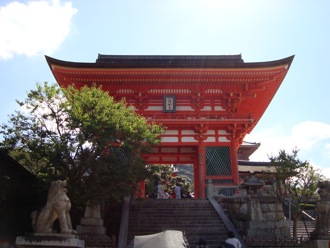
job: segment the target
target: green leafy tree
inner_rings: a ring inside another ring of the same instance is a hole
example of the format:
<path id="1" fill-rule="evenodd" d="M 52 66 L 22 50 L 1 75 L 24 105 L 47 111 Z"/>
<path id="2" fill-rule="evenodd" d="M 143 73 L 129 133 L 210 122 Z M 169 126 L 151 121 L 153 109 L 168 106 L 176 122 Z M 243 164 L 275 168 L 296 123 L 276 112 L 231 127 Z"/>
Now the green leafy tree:
<path id="1" fill-rule="evenodd" d="M 2 124 L 0 132 L 4 138 L 0 143 L 0 148 L 6 151 L 33 173 L 46 182 L 59 179 L 68 179 L 68 193 L 72 201 L 79 205 L 83 205 L 87 202 L 92 205 L 100 204 L 108 198 L 119 199 L 123 196 L 132 192 L 137 182 L 147 177 L 148 173 L 141 155 L 148 152 L 150 147 L 160 141 L 159 136 L 163 131 L 162 127 L 152 123 L 148 123 L 146 119 L 138 115 L 128 106 L 124 100 L 117 102 L 106 92 L 99 87 L 94 86 L 90 87 L 85 86 L 79 89 L 72 86 L 63 89 L 56 85 L 49 85 L 46 81 L 43 85 L 37 84 L 37 89 L 29 91 L 25 101 L 16 101 L 22 109 L 9 116 L 8 124 Z"/>
<path id="2" fill-rule="evenodd" d="M 271 162 L 270 165 L 276 168 L 275 182 L 276 188 L 276 194 L 283 204 L 292 210 L 291 218 L 293 221 L 293 236 L 298 239 L 297 232 L 298 222 L 307 206 L 306 204 L 306 199 L 310 199 L 317 196 L 317 183 L 325 179 L 325 177 L 307 161 L 303 161 L 298 158 L 298 149 L 293 149 L 292 153 L 288 153 L 284 150 L 280 150 L 277 156 L 270 156 L 269 158 Z"/>

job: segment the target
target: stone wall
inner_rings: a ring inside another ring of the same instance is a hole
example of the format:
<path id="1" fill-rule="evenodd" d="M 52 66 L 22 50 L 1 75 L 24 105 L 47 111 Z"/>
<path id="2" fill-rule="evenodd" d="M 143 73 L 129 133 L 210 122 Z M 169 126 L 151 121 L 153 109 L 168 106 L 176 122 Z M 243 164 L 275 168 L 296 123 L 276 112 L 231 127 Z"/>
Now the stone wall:
<path id="1" fill-rule="evenodd" d="M 248 196 L 228 197 L 214 197 L 223 207 L 241 235 L 247 238 L 252 238 L 264 236 L 272 236 L 275 238 L 282 237 L 289 237 L 289 230 L 283 211 L 281 203 L 277 201 L 275 197 L 269 196 L 265 197 L 258 195 L 246 195 Z"/>

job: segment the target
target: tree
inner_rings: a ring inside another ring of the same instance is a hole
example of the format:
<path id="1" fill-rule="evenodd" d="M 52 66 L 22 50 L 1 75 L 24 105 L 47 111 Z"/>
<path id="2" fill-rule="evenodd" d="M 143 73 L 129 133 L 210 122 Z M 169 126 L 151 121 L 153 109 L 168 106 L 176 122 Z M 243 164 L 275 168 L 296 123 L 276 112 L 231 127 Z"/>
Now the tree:
<path id="1" fill-rule="evenodd" d="M 280 150 L 277 156 L 270 156 L 269 158 L 271 162 L 270 165 L 276 168 L 276 173 L 275 178 L 276 184 L 276 194 L 279 200 L 280 199 L 284 206 L 288 206 L 292 210 L 293 228 L 293 236 L 298 239 L 297 232 L 298 222 L 306 208 L 305 200 L 313 197 L 317 197 L 317 183 L 325 179 L 325 177 L 307 161 L 301 161 L 298 157 L 298 150 L 294 148 L 291 154 L 286 153 L 285 150 Z M 289 199 L 289 204 L 285 205 L 286 204 Z"/>
<path id="2" fill-rule="evenodd" d="M 138 115 L 128 106 L 124 100 L 117 102 L 106 92 L 100 86 L 84 87 L 77 89 L 73 86 L 63 89 L 56 85 L 49 85 L 46 81 L 43 85 L 37 84 L 37 89 L 29 91 L 25 101 L 16 101 L 22 109 L 11 115 L 7 124 L 2 124 L 0 132 L 4 137 L 0 144 L 0 148 L 8 152 L 17 160 L 32 172 L 44 181 L 50 181 L 60 179 L 68 179 L 68 192 L 72 201 L 80 205 L 84 204 L 88 201 L 92 206 L 101 203 L 110 197 L 117 199 L 133 191 L 137 182 L 147 177 L 148 173 L 141 155 L 148 152 L 150 147 L 160 141 L 159 136 L 164 131 L 162 127 L 153 123 L 148 123 L 146 119 Z"/>

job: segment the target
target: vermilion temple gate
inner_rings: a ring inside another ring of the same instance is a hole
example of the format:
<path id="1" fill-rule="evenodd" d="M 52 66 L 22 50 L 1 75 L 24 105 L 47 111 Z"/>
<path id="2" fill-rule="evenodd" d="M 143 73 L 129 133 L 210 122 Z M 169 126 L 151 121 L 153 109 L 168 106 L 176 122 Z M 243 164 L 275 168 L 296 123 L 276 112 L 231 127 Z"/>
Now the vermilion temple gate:
<path id="1" fill-rule="evenodd" d="M 205 198 L 205 189 L 207 180 L 211 178 L 214 184 L 237 185 L 239 181 L 237 157 L 237 150 L 246 134 L 250 133 L 262 116 L 282 82 L 293 60 L 293 56 L 281 60 L 257 63 L 246 63 L 242 60 L 241 55 L 221 56 L 125 56 L 99 55 L 95 63 L 68 62 L 55 59 L 46 56 L 47 61 L 59 85 L 63 87 L 74 83 L 77 87 L 91 84 L 102 85 L 103 89 L 116 99 L 126 98 L 126 101 L 134 107 L 135 111 L 149 120 L 167 127 L 160 144 L 154 148 L 154 153 L 146 156 L 147 161 L 152 164 L 194 164 L 195 198 Z"/>

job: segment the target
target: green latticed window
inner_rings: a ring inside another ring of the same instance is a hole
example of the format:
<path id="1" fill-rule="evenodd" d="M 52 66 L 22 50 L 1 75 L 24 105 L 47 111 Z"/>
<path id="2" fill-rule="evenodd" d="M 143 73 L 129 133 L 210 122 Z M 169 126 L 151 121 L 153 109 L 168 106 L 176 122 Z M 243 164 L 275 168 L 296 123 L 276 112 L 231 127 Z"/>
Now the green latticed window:
<path id="1" fill-rule="evenodd" d="M 227 146 L 219 146 L 215 147 L 206 147 L 206 175 L 219 175 L 226 176 L 231 175 L 230 150 L 231 149 Z"/>
<path id="2" fill-rule="evenodd" d="M 113 155 L 112 159 L 115 159 L 120 162 L 122 166 L 129 166 L 131 162 L 130 159 L 130 154 L 126 153 L 125 152 L 121 147 L 116 147 L 112 146 L 114 147 L 110 147 L 110 152 L 113 153 L 114 157 Z"/>

